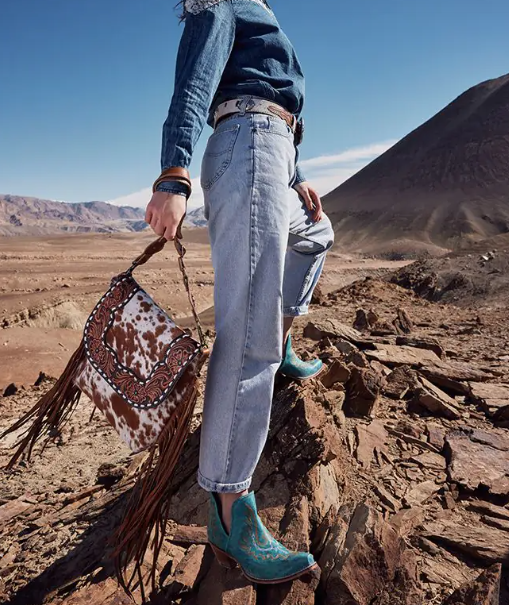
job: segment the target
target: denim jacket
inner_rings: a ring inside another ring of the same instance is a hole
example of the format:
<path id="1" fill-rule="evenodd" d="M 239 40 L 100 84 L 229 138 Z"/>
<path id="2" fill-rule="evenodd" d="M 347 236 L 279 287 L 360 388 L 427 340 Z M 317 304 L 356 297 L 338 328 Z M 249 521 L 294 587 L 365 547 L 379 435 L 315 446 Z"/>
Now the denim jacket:
<path id="1" fill-rule="evenodd" d="M 194 147 L 206 123 L 212 126 L 215 108 L 223 101 L 241 96 L 254 96 L 273 101 L 299 117 L 302 111 L 304 99 L 304 76 L 293 46 L 281 29 L 275 16 L 265 0 L 184 0 L 185 24 L 177 56 L 174 91 L 167 118 L 163 127 L 161 162 L 162 171 L 170 167 L 189 167 Z M 162 182 L 157 190 L 185 194 L 186 187 L 176 182 Z M 295 184 L 304 181 L 305 177 L 297 165 Z"/>

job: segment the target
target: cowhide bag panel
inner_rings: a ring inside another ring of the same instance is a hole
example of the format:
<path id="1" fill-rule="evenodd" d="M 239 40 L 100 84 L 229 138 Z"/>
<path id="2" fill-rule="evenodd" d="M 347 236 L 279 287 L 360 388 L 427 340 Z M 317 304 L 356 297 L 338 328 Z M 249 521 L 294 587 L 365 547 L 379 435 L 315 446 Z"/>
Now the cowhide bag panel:
<path id="1" fill-rule="evenodd" d="M 87 320 L 84 331 L 86 358 L 79 367 L 75 383 L 97 406 L 134 453 L 149 448 L 156 440 L 179 404 L 188 398 L 196 387 L 197 376 L 205 360 L 205 355 L 199 343 L 177 326 L 164 310 L 144 291 L 129 272 L 118 276 L 112 280 L 112 286 L 100 300 Z"/>

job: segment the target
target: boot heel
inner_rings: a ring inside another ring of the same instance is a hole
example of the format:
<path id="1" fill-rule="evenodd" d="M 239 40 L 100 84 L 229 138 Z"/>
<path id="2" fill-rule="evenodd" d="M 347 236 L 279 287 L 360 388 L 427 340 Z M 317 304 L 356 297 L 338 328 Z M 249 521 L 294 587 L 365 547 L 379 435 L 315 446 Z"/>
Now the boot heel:
<path id="1" fill-rule="evenodd" d="M 212 544 L 210 544 L 211 547 L 220 565 L 226 568 L 230 569 L 234 569 L 237 565 L 236 561 L 233 559 L 223 551 L 216 547 Z"/>

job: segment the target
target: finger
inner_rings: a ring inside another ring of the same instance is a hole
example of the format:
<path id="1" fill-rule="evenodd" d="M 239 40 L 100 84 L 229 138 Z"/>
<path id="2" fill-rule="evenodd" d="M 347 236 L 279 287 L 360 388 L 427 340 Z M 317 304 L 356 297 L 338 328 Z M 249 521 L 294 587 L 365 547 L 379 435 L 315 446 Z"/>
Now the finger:
<path id="1" fill-rule="evenodd" d="M 322 216 L 323 212 L 322 206 L 321 199 L 317 192 L 313 189 L 310 189 L 309 193 L 313 201 L 314 206 L 315 210 L 314 214 L 314 218 L 316 222 L 322 220 Z"/>
<path id="2" fill-rule="evenodd" d="M 164 233 L 165 229 L 165 225 L 157 218 L 156 219 L 151 225 L 151 226 L 153 230 L 158 236 L 162 236 Z"/>
<path id="3" fill-rule="evenodd" d="M 176 231 L 174 226 L 168 226 L 165 228 L 164 235 L 165 239 L 169 241 L 173 241 L 175 238 L 175 231 Z"/>
<path id="4" fill-rule="evenodd" d="M 304 201 L 306 207 L 311 213 L 314 209 L 313 202 L 309 194 L 309 192 L 307 189 L 301 191 L 301 195 Z"/>

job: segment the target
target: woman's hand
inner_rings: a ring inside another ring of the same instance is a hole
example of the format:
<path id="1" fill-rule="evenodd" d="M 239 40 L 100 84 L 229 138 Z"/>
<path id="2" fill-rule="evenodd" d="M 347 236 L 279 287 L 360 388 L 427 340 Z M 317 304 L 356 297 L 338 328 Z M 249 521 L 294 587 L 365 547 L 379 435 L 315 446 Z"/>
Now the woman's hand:
<path id="1" fill-rule="evenodd" d="M 316 191 L 307 181 L 304 181 L 293 186 L 294 188 L 303 199 L 306 206 L 310 212 L 313 221 L 318 222 L 322 220 L 322 206 L 320 197 Z"/>
<path id="2" fill-rule="evenodd" d="M 187 201 L 185 196 L 177 194 L 156 191 L 153 195 L 146 209 L 145 220 L 151 227 L 158 236 L 162 236 L 168 240 L 174 240 L 177 234 L 177 230 L 186 212 Z"/>

